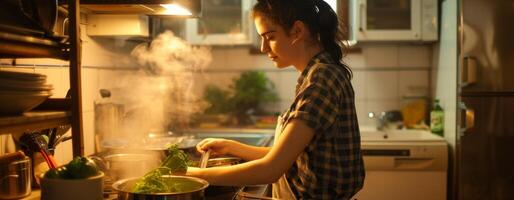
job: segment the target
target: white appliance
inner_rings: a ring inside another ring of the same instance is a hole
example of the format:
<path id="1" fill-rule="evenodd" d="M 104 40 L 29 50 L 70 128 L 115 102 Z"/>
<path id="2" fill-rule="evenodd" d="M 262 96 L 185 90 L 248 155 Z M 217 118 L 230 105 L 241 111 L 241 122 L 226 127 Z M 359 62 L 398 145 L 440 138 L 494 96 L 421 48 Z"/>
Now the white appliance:
<path id="1" fill-rule="evenodd" d="M 142 15 L 132 15 L 110 14 L 91 14 L 87 16 L 87 24 L 86 31 L 89 36 L 102 36 L 135 37 L 149 37 L 149 20 L 148 16 Z"/>
<path id="2" fill-rule="evenodd" d="M 352 25 L 351 26 L 351 39 L 359 41 L 438 41 L 438 0 L 352 0 L 350 5 L 351 9 L 350 13 Z"/>
<path id="3" fill-rule="evenodd" d="M 244 45 L 251 44 L 254 32 L 253 26 L 253 21 L 251 17 L 251 9 L 255 2 L 254 0 L 245 0 L 241 1 L 202 1 L 202 17 L 186 19 L 186 39 L 189 43 L 197 45 Z"/>
<path id="4" fill-rule="evenodd" d="M 365 200 L 445 200 L 447 196 L 447 177 L 448 153 L 447 144 L 444 139 L 427 131 L 421 131 L 401 130 L 387 133 L 376 131 L 369 132 L 365 131 L 361 131 L 362 149 L 364 157 L 366 175 L 363 189 L 352 199 Z"/>

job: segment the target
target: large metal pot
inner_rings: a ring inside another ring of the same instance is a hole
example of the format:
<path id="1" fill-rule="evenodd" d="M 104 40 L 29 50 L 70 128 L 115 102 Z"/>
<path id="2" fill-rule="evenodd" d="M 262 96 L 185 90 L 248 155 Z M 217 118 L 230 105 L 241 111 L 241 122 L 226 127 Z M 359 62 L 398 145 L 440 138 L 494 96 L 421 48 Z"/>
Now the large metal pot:
<path id="1" fill-rule="evenodd" d="M 125 179 L 118 181 L 113 184 L 113 188 L 118 192 L 118 200 L 201 200 L 205 199 L 204 190 L 209 186 L 208 182 L 202 179 L 194 177 L 182 176 L 170 176 L 168 175 L 161 178 L 172 179 L 169 181 L 177 181 L 184 182 L 191 185 L 191 189 L 186 191 L 176 192 L 163 193 L 145 194 L 141 194 L 132 192 L 135 184 L 140 178 L 133 178 Z"/>
<path id="2" fill-rule="evenodd" d="M 31 193 L 31 163 L 29 158 L 25 157 L 24 159 L 0 165 L 0 199 L 16 199 L 21 198 L 27 196 Z"/>

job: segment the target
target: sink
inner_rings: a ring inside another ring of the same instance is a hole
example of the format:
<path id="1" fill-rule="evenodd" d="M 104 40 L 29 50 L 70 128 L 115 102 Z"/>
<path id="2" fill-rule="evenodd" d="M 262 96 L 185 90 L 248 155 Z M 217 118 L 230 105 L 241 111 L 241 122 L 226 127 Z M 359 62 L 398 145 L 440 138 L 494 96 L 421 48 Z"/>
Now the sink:
<path id="1" fill-rule="evenodd" d="M 396 141 L 400 142 L 411 141 L 444 141 L 444 138 L 437 135 L 432 134 L 429 130 L 412 130 L 408 129 L 390 130 L 383 131 L 368 129 L 362 129 L 361 132 L 361 142 L 369 142 L 392 141 Z"/>
<path id="2" fill-rule="evenodd" d="M 184 133 L 191 135 L 195 138 L 199 139 L 212 138 L 222 138 L 234 140 L 246 144 L 256 146 L 270 146 L 274 135 L 274 129 L 246 129 L 228 128 L 225 129 L 191 129 Z"/>

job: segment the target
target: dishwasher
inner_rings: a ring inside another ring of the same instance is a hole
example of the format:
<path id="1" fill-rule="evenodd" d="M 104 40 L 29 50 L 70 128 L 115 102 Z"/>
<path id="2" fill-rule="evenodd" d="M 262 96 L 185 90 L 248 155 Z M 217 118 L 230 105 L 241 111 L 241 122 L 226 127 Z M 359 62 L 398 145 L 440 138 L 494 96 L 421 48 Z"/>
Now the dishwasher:
<path id="1" fill-rule="evenodd" d="M 374 134 L 381 137 L 374 137 L 373 134 L 361 133 L 361 137 L 362 141 L 361 145 L 365 165 L 366 175 L 364 185 L 361 191 L 356 194 L 353 199 L 364 200 L 410 200 L 414 199 L 419 200 L 445 200 L 447 195 L 448 146 L 443 138 L 432 134 L 428 131 L 415 134 L 410 133 L 400 134 L 393 134 L 393 136 L 389 136 L 382 134 Z"/>

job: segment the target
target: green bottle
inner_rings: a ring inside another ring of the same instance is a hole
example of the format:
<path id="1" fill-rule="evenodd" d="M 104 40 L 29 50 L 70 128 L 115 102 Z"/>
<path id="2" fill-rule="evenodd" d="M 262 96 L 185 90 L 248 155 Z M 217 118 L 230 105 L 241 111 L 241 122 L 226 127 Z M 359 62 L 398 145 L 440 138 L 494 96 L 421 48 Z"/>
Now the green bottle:
<path id="1" fill-rule="evenodd" d="M 431 132 L 440 136 L 444 136 L 444 112 L 442 108 L 439 103 L 439 101 L 437 98 L 434 103 L 434 106 L 430 113 L 430 124 Z"/>

